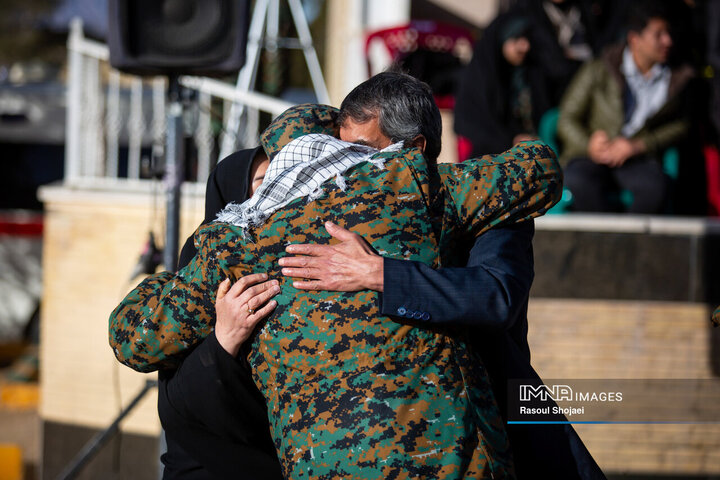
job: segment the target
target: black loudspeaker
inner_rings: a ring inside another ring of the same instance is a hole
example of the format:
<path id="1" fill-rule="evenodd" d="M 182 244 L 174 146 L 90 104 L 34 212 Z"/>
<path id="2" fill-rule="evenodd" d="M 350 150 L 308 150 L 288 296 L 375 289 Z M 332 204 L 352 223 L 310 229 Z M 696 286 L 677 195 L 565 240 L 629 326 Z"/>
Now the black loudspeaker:
<path id="1" fill-rule="evenodd" d="M 209 76 L 216 76 L 237 72 L 245 62 L 250 0 L 109 0 L 109 28 L 108 41 L 110 53 L 110 64 L 119 70 L 140 75 L 174 75 L 187 74 Z"/>

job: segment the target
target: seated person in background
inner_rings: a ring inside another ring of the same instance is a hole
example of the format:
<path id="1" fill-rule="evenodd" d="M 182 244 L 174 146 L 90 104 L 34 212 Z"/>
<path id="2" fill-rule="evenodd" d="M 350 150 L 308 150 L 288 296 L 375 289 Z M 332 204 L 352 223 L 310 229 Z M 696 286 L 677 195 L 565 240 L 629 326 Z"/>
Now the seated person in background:
<path id="1" fill-rule="evenodd" d="M 277 308 L 241 354 L 253 368 L 253 379 L 267 400 L 274 440 L 286 477 L 311 470 L 311 476 L 386 476 L 396 474 L 454 477 L 469 474 L 502 477 L 511 471 L 486 375 L 474 368 L 463 343 L 440 331 L 417 328 L 411 320 L 397 323 L 378 314 L 376 293 L 304 292 L 285 284 L 277 299 Z M 276 263 L 287 242 L 326 241 L 328 237 L 321 227 L 324 219 L 334 218 L 363 233 L 373 246 L 391 257 L 421 260 L 435 266 L 451 264 L 453 247 L 464 236 L 475 236 L 492 226 L 526 219 L 544 211 L 558 195 L 558 174 L 550 152 L 542 145 L 526 144 L 503 156 L 483 158 L 459 167 L 428 165 L 416 147 L 378 154 L 323 183 L 323 189 L 310 188 L 264 221 L 268 211 L 263 189 L 273 192 L 283 169 L 273 170 L 273 162 L 291 161 L 296 155 L 267 146 L 283 134 L 298 135 L 291 121 L 297 109 L 280 119 L 264 137 L 271 161 L 268 178 L 248 206 L 231 207 L 219 217 L 223 220 L 198 230 L 199 253 L 190 265 L 175 275 L 166 272 L 146 279 L 115 311 L 111 321 L 131 326 L 131 332 L 113 328 L 111 338 L 119 359 L 142 372 L 173 363 L 210 332 L 214 318 L 214 292 L 224 277 L 238 278 L 255 269 L 279 278 Z M 338 140 L 301 137 L 287 147 L 334 148 Z M 342 149 L 358 153 L 358 147 L 340 144 Z"/>
<path id="2" fill-rule="evenodd" d="M 664 10 L 658 2 L 637 0 L 629 7 L 627 23 L 627 44 L 608 48 L 600 58 L 585 65 L 573 80 L 561 103 L 558 125 L 558 136 L 563 146 L 561 162 L 564 166 L 565 186 L 573 193 L 575 211 L 601 212 L 612 211 L 608 193 L 622 189 L 630 191 L 634 197 L 628 211 L 635 213 L 657 213 L 662 211 L 668 196 L 668 181 L 660 163 L 662 151 L 682 139 L 689 130 L 687 86 L 694 73 L 688 65 L 674 69 L 665 65 L 672 43 Z"/>
<path id="3" fill-rule="evenodd" d="M 487 154 L 503 152 L 519 142 L 537 139 L 537 129 L 541 116 L 550 106 L 547 89 L 542 75 L 532 57 L 532 39 L 531 24 L 528 18 L 507 13 L 495 19 L 485 30 L 481 39 L 475 46 L 472 59 L 461 75 L 454 114 L 454 129 L 461 139 L 461 160 Z M 469 148 L 463 148 L 468 153 L 462 152 L 463 141 L 469 142 Z"/>

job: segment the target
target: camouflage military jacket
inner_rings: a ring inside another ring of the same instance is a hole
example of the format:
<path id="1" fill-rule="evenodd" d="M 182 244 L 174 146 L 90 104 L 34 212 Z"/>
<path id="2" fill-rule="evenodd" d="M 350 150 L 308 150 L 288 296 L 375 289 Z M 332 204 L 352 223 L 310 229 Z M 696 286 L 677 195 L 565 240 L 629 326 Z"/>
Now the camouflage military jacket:
<path id="1" fill-rule="evenodd" d="M 264 271 L 282 283 L 277 307 L 249 343 L 246 355 L 256 384 L 266 398 L 273 439 L 286 478 L 513 478 L 511 454 L 485 370 L 460 337 L 379 315 L 376 292 L 311 292 L 296 290 L 280 274 L 277 262 L 288 243 L 332 242 L 322 224 L 328 219 L 363 236 L 381 255 L 424 262 L 437 267 L 452 264 L 457 242 L 476 236 L 494 226 L 539 216 L 554 204 L 561 189 L 561 172 L 551 150 L 543 144 L 530 142 L 497 156 L 489 156 L 456 165 L 429 166 L 418 149 L 382 154 L 384 167 L 366 161 L 345 172 L 347 187 L 344 192 L 333 182 L 324 183 L 325 196 L 310 202 L 300 198 L 274 214 L 246 240 L 236 227 L 218 222 L 201 227 L 194 235 L 199 254 L 177 274 L 165 272 L 148 277 L 125 298 L 111 315 L 110 342 L 119 361 L 143 372 L 174 364 L 188 349 L 202 340 L 213 328 L 215 292 L 223 278 L 237 279 L 252 272 Z M 269 156 L 290 139 L 282 137 L 292 130 L 291 138 L 307 131 L 294 125 L 263 136 Z M 310 114 L 298 109 L 301 119 Z"/>

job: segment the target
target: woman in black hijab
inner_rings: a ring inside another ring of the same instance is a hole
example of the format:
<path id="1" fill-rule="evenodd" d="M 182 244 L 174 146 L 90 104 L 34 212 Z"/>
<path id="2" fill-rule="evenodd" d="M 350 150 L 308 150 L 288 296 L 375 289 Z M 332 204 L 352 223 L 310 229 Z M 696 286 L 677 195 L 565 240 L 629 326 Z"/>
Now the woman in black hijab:
<path id="1" fill-rule="evenodd" d="M 229 203 L 241 203 L 248 199 L 261 183 L 262 177 L 257 175 L 258 172 L 264 174 L 269 162 L 261 146 L 253 149 L 241 150 L 230 155 L 220 162 L 210 175 L 207 182 L 205 208 L 204 224 L 212 222 L 220 211 Z M 197 252 L 194 245 L 192 237 L 189 237 L 182 249 L 179 258 L 179 269 L 187 265 Z"/>
<path id="2" fill-rule="evenodd" d="M 281 479 L 280 465 L 269 432 L 265 401 L 252 380 L 248 366 L 225 349 L 214 331 L 186 358 L 178 369 L 159 371 L 158 410 L 166 436 L 167 450 L 161 457 L 164 467 L 163 480 L 208 480 L 231 478 Z M 248 199 L 262 182 L 269 162 L 262 147 L 234 152 L 222 161 L 210 175 L 207 183 L 204 224 L 214 221 L 217 214 L 230 202 L 241 203 Z M 191 236 L 185 244 L 180 255 L 179 268 L 186 266 L 197 252 Z M 264 297 L 260 294 L 255 297 L 254 307 L 260 312 Z M 223 378 L 235 378 L 237 382 L 225 383 Z M 227 411 L 234 411 L 235 415 L 227 415 Z M 239 314 L 248 314 L 241 308 Z"/>
<path id="3" fill-rule="evenodd" d="M 519 141 L 537 138 L 537 127 L 541 116 L 550 107 L 543 75 L 533 62 L 531 50 L 532 40 L 531 23 L 526 17 L 507 14 L 499 17 L 488 26 L 475 47 L 472 59 L 461 76 L 455 107 L 455 131 L 472 145 L 469 158 L 481 155 L 499 153 L 508 149 Z"/>

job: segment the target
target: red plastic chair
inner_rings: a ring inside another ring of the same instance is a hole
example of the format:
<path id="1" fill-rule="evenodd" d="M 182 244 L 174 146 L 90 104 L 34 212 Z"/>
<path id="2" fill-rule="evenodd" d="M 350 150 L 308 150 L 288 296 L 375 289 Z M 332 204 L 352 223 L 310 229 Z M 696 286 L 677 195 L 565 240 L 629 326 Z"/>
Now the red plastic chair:
<path id="1" fill-rule="evenodd" d="M 415 20 L 408 24 L 367 33 L 365 48 L 368 76 L 372 75 L 372 71 L 369 53 L 372 44 L 379 41 L 384 45 L 393 62 L 405 55 L 418 50 L 451 54 L 467 63 L 472 55 L 473 37 L 470 31 L 462 27 L 425 20 Z M 453 108 L 455 98 L 451 95 L 435 96 L 436 102 L 439 108 Z"/>
<path id="2" fill-rule="evenodd" d="M 712 216 L 720 217 L 720 152 L 717 146 L 707 144 L 704 148 L 704 153 L 706 170 L 708 209 L 708 214 Z"/>

